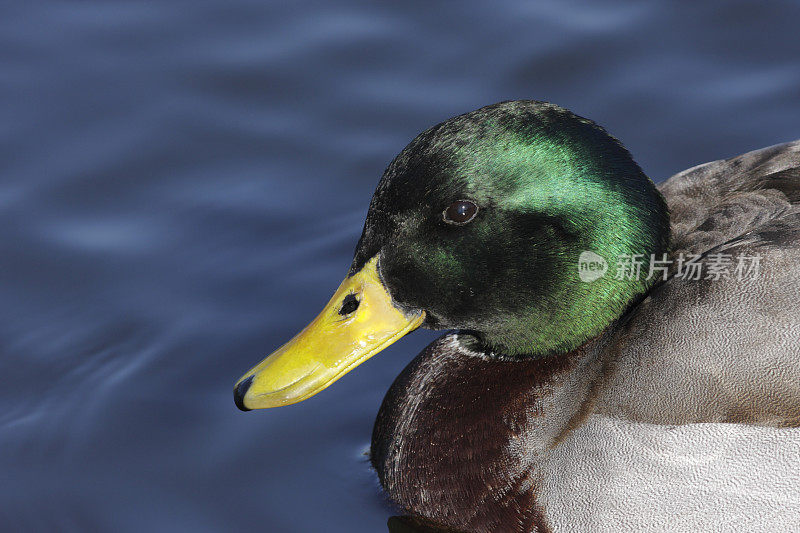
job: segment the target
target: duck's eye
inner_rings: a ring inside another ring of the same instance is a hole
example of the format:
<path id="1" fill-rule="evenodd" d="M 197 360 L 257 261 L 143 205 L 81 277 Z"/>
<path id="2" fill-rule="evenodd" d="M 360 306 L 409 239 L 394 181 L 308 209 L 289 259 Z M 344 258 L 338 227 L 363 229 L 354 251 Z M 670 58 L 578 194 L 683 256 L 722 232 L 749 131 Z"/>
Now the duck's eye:
<path id="1" fill-rule="evenodd" d="M 338 313 L 343 316 L 349 315 L 357 310 L 360 304 L 360 302 L 356 296 L 356 295 L 351 293 L 347 295 L 344 299 L 341 307 Z"/>
<path id="2" fill-rule="evenodd" d="M 457 225 L 463 225 L 472 221 L 478 213 L 478 206 L 473 202 L 466 200 L 459 200 L 452 203 L 443 213 L 443 218 L 445 222 Z"/>

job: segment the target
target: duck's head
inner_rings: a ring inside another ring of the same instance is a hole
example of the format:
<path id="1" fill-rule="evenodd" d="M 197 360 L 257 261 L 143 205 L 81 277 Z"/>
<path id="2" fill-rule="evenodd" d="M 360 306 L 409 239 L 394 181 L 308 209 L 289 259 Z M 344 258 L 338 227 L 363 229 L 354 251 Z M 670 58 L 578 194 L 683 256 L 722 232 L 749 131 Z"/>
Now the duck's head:
<path id="1" fill-rule="evenodd" d="M 571 351 L 604 330 L 649 289 L 655 278 L 648 280 L 646 267 L 640 276 L 612 275 L 618 258 L 640 254 L 645 259 L 665 253 L 670 232 L 665 201 L 625 148 L 597 125 L 555 105 L 533 101 L 512 101 L 493 105 L 450 119 L 420 134 L 390 164 L 376 189 L 349 274 L 322 313 L 301 333 L 243 376 L 234 388 L 238 407 L 252 409 L 296 403 L 322 390 L 351 369 L 417 327 L 470 330 L 488 356 L 508 358 L 542 357 Z M 583 267 L 601 269 L 594 275 L 580 276 L 579 258 Z M 585 282 L 601 273 L 603 259 L 610 267 L 604 276 Z"/>

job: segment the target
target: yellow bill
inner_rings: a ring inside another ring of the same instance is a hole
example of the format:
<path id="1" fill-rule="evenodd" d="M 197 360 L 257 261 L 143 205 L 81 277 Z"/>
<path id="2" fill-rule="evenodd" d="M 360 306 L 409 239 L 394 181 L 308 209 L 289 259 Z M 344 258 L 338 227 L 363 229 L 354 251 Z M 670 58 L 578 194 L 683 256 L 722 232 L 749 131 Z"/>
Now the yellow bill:
<path id="1" fill-rule="evenodd" d="M 234 399 L 241 410 L 248 410 L 281 406 L 299 402 L 321 391 L 363 362 L 422 324 L 426 315 L 423 311 L 407 314 L 395 307 L 389 294 L 380 279 L 377 268 L 378 258 L 375 257 L 366 264 L 361 271 L 345 279 L 323 311 L 310 324 L 291 340 L 245 374 L 234 387 Z"/>

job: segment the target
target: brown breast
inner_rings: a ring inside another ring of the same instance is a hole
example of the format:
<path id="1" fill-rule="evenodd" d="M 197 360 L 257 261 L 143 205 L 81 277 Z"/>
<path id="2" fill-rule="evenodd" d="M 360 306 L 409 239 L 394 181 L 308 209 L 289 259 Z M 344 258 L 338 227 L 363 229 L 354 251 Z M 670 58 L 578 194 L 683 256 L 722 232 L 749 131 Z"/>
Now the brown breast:
<path id="1" fill-rule="evenodd" d="M 377 418 L 372 443 L 371 458 L 380 480 L 390 497 L 411 514 L 424 517 L 442 526 L 469 532 L 543 532 L 549 531 L 535 502 L 536 484 L 534 463 L 537 453 L 545 452 L 580 409 L 579 405 L 565 406 L 559 391 L 568 385 L 570 372 L 576 361 L 573 355 L 537 360 L 504 361 L 470 352 L 457 341 L 457 335 L 451 333 L 434 342 L 401 373 L 387 394 Z M 554 402 L 558 404 L 555 413 L 548 413 Z"/>

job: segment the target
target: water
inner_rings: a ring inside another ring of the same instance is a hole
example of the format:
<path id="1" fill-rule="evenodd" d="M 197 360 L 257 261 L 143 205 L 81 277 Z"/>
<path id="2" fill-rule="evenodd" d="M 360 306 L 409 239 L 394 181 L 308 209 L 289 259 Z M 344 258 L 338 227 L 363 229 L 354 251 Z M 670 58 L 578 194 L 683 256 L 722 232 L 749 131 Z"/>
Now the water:
<path id="1" fill-rule="evenodd" d="M 235 409 L 230 391 L 237 377 L 313 318 L 346 273 L 371 193 L 386 164 L 419 131 L 450 116 L 502 99 L 533 98 L 553 101 L 600 122 L 627 144 L 647 173 L 657 180 L 695 164 L 800 137 L 800 5 L 795 2 L 711 2 L 675 9 L 675 2 L 464 2 L 456 4 L 292 1 L 55 1 L 2 3 L 0 12 L 0 521 L 5 531 L 159 531 L 382 532 L 393 510 L 381 495 L 365 456 L 374 417 L 390 381 L 435 334 L 420 331 L 357 369 L 322 394 L 294 407 L 244 414 Z"/>

